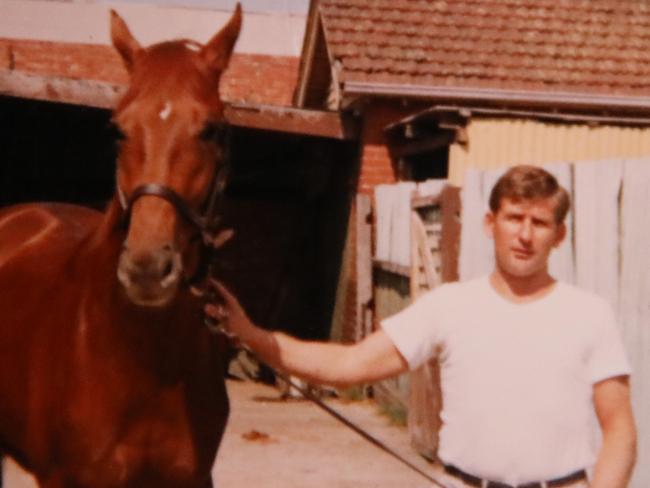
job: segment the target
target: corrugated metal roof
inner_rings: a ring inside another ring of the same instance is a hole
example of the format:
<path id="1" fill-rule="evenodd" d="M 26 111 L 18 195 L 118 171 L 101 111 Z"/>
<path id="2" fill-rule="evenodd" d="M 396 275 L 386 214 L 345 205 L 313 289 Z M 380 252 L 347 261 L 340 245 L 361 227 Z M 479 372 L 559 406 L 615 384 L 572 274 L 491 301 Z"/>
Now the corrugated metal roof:
<path id="1" fill-rule="evenodd" d="M 331 57 L 341 62 L 339 81 L 431 86 L 580 93 L 644 97 L 650 95 L 650 3 L 635 0 L 321 0 L 318 7 Z"/>

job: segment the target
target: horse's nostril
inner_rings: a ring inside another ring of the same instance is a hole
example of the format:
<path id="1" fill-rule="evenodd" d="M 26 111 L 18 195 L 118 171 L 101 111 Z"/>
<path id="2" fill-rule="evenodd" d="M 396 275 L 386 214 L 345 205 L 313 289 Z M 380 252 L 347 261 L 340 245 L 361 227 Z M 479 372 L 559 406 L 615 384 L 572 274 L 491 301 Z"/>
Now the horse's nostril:
<path id="1" fill-rule="evenodd" d="M 162 274 L 161 276 L 163 280 L 173 273 L 173 262 L 171 258 L 169 258 L 163 269 Z"/>
<path id="2" fill-rule="evenodd" d="M 163 288 L 166 288 L 178 282 L 178 280 L 182 271 L 182 264 L 180 258 L 180 254 L 176 253 L 171 253 L 173 254 L 167 256 L 162 268 L 161 279 L 160 283 Z"/>

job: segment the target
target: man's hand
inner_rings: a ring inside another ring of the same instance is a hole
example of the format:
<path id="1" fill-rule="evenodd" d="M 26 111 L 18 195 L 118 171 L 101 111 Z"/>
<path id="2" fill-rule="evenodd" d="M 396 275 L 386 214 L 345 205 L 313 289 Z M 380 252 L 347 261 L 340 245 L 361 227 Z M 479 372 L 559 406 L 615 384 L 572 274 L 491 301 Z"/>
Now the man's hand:
<path id="1" fill-rule="evenodd" d="M 225 333 L 229 336 L 238 338 L 244 341 L 247 336 L 256 328 L 245 312 L 238 300 L 223 284 L 216 280 L 210 279 L 210 284 L 217 293 L 218 298 L 216 303 L 209 303 L 205 306 L 204 310 L 207 316 L 214 320 L 223 328 Z"/>
<path id="2" fill-rule="evenodd" d="M 219 322 L 226 332 L 234 336 L 272 367 L 300 377 L 312 383 L 345 386 L 376 381 L 407 371 L 409 366 L 382 329 L 376 331 L 359 343 L 351 344 L 341 344 L 300 340 L 278 331 L 268 331 L 255 325 L 249 318 L 237 299 L 222 283 L 211 279 L 210 284 L 220 297 L 217 302 L 206 305 L 205 312 L 211 318 Z"/>

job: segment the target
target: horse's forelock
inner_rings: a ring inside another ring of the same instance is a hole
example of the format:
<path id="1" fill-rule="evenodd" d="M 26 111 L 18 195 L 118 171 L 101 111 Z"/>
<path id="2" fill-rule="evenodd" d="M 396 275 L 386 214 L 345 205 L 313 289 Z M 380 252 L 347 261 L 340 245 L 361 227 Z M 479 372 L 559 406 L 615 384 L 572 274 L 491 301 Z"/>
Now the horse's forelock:
<path id="1" fill-rule="evenodd" d="M 200 44 L 186 40 L 180 40 L 156 44 L 146 49 L 134 70 L 132 74 L 130 88 L 119 107 L 123 108 L 136 98 L 178 98 L 187 96 L 213 106 L 218 99 L 218 85 L 215 81 L 211 72 L 206 69 L 200 56 Z"/>

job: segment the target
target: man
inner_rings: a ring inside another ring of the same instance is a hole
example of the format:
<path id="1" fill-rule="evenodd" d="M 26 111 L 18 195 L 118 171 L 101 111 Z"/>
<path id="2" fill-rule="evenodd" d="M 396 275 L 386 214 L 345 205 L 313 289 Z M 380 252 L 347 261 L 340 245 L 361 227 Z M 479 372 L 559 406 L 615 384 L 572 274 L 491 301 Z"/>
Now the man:
<path id="1" fill-rule="evenodd" d="M 493 188 L 484 228 L 495 244 L 495 269 L 489 276 L 467 282 L 442 285 L 419 299 L 416 303 L 381 323 L 381 328 L 357 344 L 347 345 L 300 341 L 285 334 L 263 330 L 252 324 L 233 295 L 216 282 L 224 304 L 206 307 L 209 314 L 224 321 L 225 326 L 270 365 L 316 383 L 343 385 L 372 382 L 414 369 L 436 354 L 440 363 L 443 402 L 438 456 L 443 463 L 446 482 L 453 487 L 484 486 L 623 488 L 627 486 L 636 457 L 636 434 L 630 402 L 629 379 L 630 370 L 610 306 L 602 299 L 553 279 L 548 272 L 548 256 L 564 239 L 566 232 L 564 220 L 569 208 L 568 194 L 547 171 L 529 166 L 518 166 L 505 173 Z M 594 418 L 598 419 L 603 441 L 596 452 L 597 440 L 592 438 Z"/>

